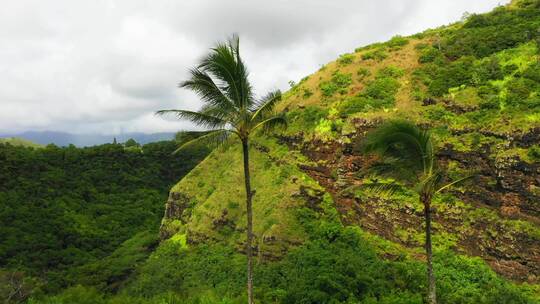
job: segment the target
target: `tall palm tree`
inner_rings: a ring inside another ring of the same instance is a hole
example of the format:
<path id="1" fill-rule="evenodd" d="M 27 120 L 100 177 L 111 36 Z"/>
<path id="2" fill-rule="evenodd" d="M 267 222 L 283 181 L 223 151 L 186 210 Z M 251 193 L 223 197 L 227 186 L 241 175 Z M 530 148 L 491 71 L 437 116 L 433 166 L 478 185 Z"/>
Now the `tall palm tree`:
<path id="1" fill-rule="evenodd" d="M 246 248 L 247 260 L 247 283 L 248 303 L 253 303 L 253 225 L 252 200 L 254 193 L 251 188 L 249 164 L 249 140 L 256 130 L 268 131 L 279 126 L 287 126 L 283 114 L 275 114 L 274 109 L 275 105 L 281 98 L 281 93 L 277 91 L 271 92 L 259 99 L 255 97 L 248 79 L 248 72 L 240 56 L 238 36 L 235 35 L 225 43 L 218 43 L 200 62 L 198 66 L 190 70 L 190 79 L 179 84 L 180 87 L 192 90 L 201 98 L 203 105 L 199 111 L 177 110 L 162 110 L 155 113 L 159 115 L 172 114 L 181 119 L 187 119 L 208 130 L 197 133 L 195 138 L 181 145 L 177 151 L 194 144 L 199 143 L 218 145 L 227 141 L 231 135 L 236 135 L 242 145 L 246 198 L 247 234 Z"/>
<path id="2" fill-rule="evenodd" d="M 367 134 L 362 147 L 364 152 L 378 155 L 380 159 L 370 169 L 378 175 L 392 177 L 395 181 L 414 186 L 424 207 L 425 233 L 425 246 L 427 261 L 428 303 L 436 304 L 436 286 L 432 263 L 431 222 L 431 203 L 434 195 L 446 189 L 471 177 L 469 176 L 447 183 L 443 183 L 445 174 L 437 165 L 437 160 L 429 131 L 421 129 L 412 123 L 404 121 L 391 121 L 384 124 L 372 132 Z M 391 194 L 398 190 L 402 187 L 395 182 L 385 183 L 377 181 L 363 185 L 367 189 L 380 194 Z"/>

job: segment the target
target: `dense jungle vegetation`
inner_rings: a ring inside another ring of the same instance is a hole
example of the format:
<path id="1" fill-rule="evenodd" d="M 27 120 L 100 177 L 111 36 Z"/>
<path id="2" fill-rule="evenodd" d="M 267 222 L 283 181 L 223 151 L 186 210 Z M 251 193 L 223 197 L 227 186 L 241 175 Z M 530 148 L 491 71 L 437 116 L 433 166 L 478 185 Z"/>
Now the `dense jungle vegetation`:
<path id="1" fill-rule="evenodd" d="M 209 152 L 204 148 L 195 148 L 178 155 L 171 155 L 178 145 L 176 141 L 163 141 L 140 146 L 136 143 L 110 144 L 86 148 L 48 146 L 43 148 L 32 148 L 0 143 L 0 201 L 2 205 L 0 212 L 0 263 L 2 280 L 7 280 L 12 274 L 29 276 L 44 292 L 57 292 L 62 288 L 78 282 L 85 276 L 93 275 L 93 271 L 107 271 L 122 277 L 128 273 L 114 273 L 113 269 L 94 269 L 92 265 L 108 257 L 125 241 L 135 236 L 144 241 L 146 245 L 155 244 L 160 220 L 163 215 L 163 205 L 168 189 L 200 161 Z"/>

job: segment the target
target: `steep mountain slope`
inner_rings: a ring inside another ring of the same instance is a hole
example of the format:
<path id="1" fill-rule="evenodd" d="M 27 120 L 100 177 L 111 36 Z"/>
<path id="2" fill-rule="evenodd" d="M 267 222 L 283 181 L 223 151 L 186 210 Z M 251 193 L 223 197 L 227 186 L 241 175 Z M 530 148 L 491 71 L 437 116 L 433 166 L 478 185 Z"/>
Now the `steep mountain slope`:
<path id="1" fill-rule="evenodd" d="M 361 174 L 371 160 L 355 150 L 365 133 L 387 118 L 402 118 L 412 120 L 431 129 L 438 144 L 440 158 L 453 176 L 461 176 L 473 170 L 479 174 L 474 183 L 436 197 L 435 247 L 483 258 L 499 274 L 516 281 L 538 283 L 540 276 L 540 106 L 540 75 L 539 50 L 540 7 L 538 1 L 515 1 L 507 7 L 500 7 L 488 14 L 471 16 L 464 22 L 407 37 L 396 37 L 385 43 L 374 44 L 343 55 L 292 87 L 279 107 L 286 112 L 291 125 L 287 131 L 269 140 L 257 139 L 252 147 L 255 196 L 254 201 L 257 248 L 260 259 L 276 259 L 308 238 L 295 211 L 304 206 L 321 211 L 320 203 L 336 207 L 343 225 L 356 226 L 420 253 L 423 238 L 420 206 L 414 192 L 404 187 L 397 197 L 381 198 L 354 190 L 351 186 L 369 183 L 373 177 Z M 172 189 L 162 227 L 163 239 L 180 232 L 190 243 L 201 243 L 213 240 L 233 245 L 242 251 L 244 225 L 241 182 L 240 150 L 234 147 L 216 151 Z"/>

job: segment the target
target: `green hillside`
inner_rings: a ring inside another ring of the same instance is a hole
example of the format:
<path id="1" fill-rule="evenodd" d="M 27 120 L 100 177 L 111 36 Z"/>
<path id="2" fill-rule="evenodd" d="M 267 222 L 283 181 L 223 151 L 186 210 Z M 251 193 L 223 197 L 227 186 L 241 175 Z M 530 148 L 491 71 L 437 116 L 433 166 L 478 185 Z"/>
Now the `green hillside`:
<path id="1" fill-rule="evenodd" d="M 286 93 L 278 108 L 287 114 L 289 128 L 284 132 L 254 139 L 251 146 L 255 241 L 257 255 L 255 295 L 258 303 L 421 303 L 425 293 L 422 210 L 416 192 L 404 186 L 393 197 L 382 197 L 357 190 L 355 186 L 372 182 L 374 178 L 363 173 L 372 159 L 356 149 L 366 133 L 388 119 L 407 119 L 432 130 L 442 162 L 453 178 L 475 171 L 478 175 L 473 182 L 435 197 L 434 234 L 435 263 L 439 303 L 540 303 L 540 30 L 540 1 L 522 0 L 481 15 L 472 15 L 465 21 L 406 37 L 396 36 L 389 41 L 359 48 L 325 65 L 318 71 L 300 81 Z M 112 295 L 97 282 L 84 282 L 42 302 L 38 299 L 31 303 L 70 303 L 90 298 L 89 303 L 245 303 L 245 220 L 242 160 L 239 144 L 215 150 L 171 189 L 160 231 L 161 243 L 122 287 Z M 94 267 L 98 268 L 120 262 L 120 255 Z M 136 252 L 139 244 L 134 240 L 123 252 Z"/>
<path id="2" fill-rule="evenodd" d="M 289 91 L 280 106 L 286 111 L 290 125 L 287 131 L 270 141 L 259 139 L 253 147 L 256 197 L 257 231 L 263 255 L 272 254 L 273 246 L 299 242 L 302 232 L 289 217 L 290 210 L 306 204 L 315 193 L 326 201 L 332 198 L 344 224 L 356 225 L 411 248 L 419 247 L 422 233 L 419 219 L 413 214 L 421 209 L 413 193 L 405 188 L 400 199 L 383 202 L 371 199 L 363 193 L 350 193 L 349 186 L 370 181 L 359 174 L 367 159 L 354 150 L 366 131 L 388 118 L 405 118 L 430 127 L 435 135 L 441 156 L 452 175 L 458 176 L 471 169 L 479 171 L 479 177 L 474 185 L 437 198 L 438 245 L 485 258 L 500 273 L 517 280 L 536 282 L 540 273 L 534 262 L 538 260 L 539 238 L 540 195 L 538 182 L 540 127 L 540 63 L 536 29 L 540 26 L 540 13 L 532 4 L 510 8 L 498 8 L 486 15 L 473 15 L 465 22 L 407 37 L 395 37 L 388 42 L 360 48 L 353 53 L 341 55 L 338 60 L 327 64 L 316 73 L 303 79 Z M 178 217 L 186 222 L 186 229 L 195 242 L 203 238 L 231 240 L 221 227 L 212 226 L 215 221 L 228 222 L 241 231 L 243 226 L 241 213 L 238 209 L 243 191 L 238 185 L 242 180 L 239 149 L 214 153 L 172 189 L 171 201 L 186 205 L 188 211 Z M 497 250 L 489 253 L 477 247 L 478 243 L 488 248 L 496 244 Z M 240 235 L 231 239 L 242 242 Z M 521 34 L 531 31 L 530 38 Z M 181 199 L 175 201 L 175 192 Z M 265 244 L 265 238 L 273 241 Z"/>
<path id="3" fill-rule="evenodd" d="M 44 146 L 21 138 L 14 137 L 10 137 L 8 138 L 0 138 L 0 144 L 9 144 L 15 146 L 31 147 L 36 148 L 40 148 Z"/>

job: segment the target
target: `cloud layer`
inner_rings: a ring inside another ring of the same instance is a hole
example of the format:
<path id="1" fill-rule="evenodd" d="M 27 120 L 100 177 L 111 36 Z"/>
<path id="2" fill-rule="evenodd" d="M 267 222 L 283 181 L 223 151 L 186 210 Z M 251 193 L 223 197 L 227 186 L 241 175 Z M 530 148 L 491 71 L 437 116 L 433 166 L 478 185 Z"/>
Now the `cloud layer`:
<path id="1" fill-rule="evenodd" d="M 177 83 L 186 77 L 188 68 L 192 67 L 211 45 L 235 33 L 240 33 L 243 56 L 251 71 L 251 78 L 257 91 L 261 94 L 270 89 L 286 89 L 288 80 L 297 80 L 317 70 L 319 66 L 359 46 L 378 41 L 383 41 L 397 34 L 406 35 L 458 20 L 464 12 L 486 12 L 502 2 L 498 0 L 471 1 L 467 0 L 382 0 L 378 1 L 356 0 L 322 1 L 305 0 L 239 1 L 182 0 L 146 1 L 141 0 L 109 1 L 102 0 L 90 1 L 28 1 L 22 0 L 4 3 L 0 15 L 0 129 L 2 133 L 32 130 L 51 130 L 73 132 L 93 132 L 111 134 L 134 131 L 152 132 L 171 131 L 192 127 L 189 123 L 166 120 L 153 116 L 155 110 L 167 108 L 197 108 L 198 100 L 193 94 L 177 88 Z"/>

